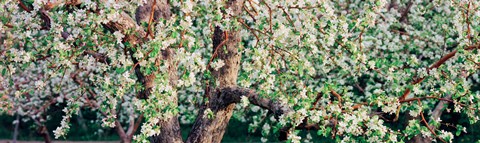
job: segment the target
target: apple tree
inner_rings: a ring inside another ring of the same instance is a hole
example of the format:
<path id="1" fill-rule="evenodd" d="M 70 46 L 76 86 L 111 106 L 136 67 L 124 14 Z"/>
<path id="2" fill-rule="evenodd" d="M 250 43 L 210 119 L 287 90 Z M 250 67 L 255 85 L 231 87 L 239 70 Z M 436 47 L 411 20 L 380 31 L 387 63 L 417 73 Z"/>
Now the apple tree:
<path id="1" fill-rule="evenodd" d="M 260 141 L 267 142 L 275 137 L 292 142 L 311 142 L 316 135 L 333 138 L 338 142 L 452 142 L 453 138 L 464 132 L 464 127 L 441 120 L 442 114 L 459 113 L 473 124 L 479 120 L 480 100 L 479 84 L 480 50 L 480 0 L 343 0 L 334 1 L 322 0 L 178 0 L 1 0 L 0 8 L 0 113 L 22 115 L 23 121 L 32 120 L 47 143 L 51 141 L 50 136 L 57 138 L 68 135 L 71 118 L 81 110 L 90 110 L 97 113 L 97 119 L 104 128 L 114 128 L 122 142 L 179 142 L 220 143 L 231 118 L 245 122 L 254 131 L 258 128 L 263 136 Z M 65 105 L 60 126 L 55 129 L 47 129 L 44 124 L 51 118 L 48 108 L 60 104 Z M 182 138 L 180 124 L 192 125 L 188 138 Z M 445 125 L 453 126 L 456 131 L 447 130 Z M 404 124 L 400 129 L 391 124 Z M 300 134 L 301 130 L 317 131 Z"/>

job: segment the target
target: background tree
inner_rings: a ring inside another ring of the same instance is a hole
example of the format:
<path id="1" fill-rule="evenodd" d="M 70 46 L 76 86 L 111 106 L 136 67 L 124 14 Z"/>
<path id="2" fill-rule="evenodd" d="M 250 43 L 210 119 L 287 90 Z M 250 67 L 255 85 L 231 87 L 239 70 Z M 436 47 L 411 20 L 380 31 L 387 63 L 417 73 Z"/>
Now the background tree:
<path id="1" fill-rule="evenodd" d="M 250 123 L 253 129 L 261 127 L 263 136 L 276 136 L 281 140 L 299 142 L 302 138 L 298 130 L 318 130 L 317 135 L 335 138 L 339 142 L 357 142 L 402 141 L 425 142 L 438 141 L 451 143 L 454 133 L 445 130 L 450 124 L 442 122 L 441 113 L 460 112 L 473 123 L 479 120 L 476 110 L 480 109 L 480 92 L 473 86 L 478 84 L 480 15 L 480 2 L 455 0 L 447 1 L 378 0 L 312 1 L 238 0 L 220 1 L 114 0 L 52 0 L 19 1 L 8 0 L 2 2 L 0 13 L 0 56 L 1 86 L 0 111 L 11 115 L 18 114 L 24 118 L 34 120 L 46 142 L 50 142 L 48 129 L 42 124 L 50 117 L 47 109 L 53 105 L 66 104 L 61 125 L 52 132 L 56 138 L 66 135 L 69 129 L 69 120 L 81 109 L 96 111 L 103 126 L 115 129 L 123 142 L 137 141 L 142 142 L 220 142 L 231 117 Z M 193 124 L 187 139 L 182 139 L 180 132 L 180 124 Z M 464 128 L 459 125 L 454 125 L 457 136 Z M 312 135 L 308 132 L 303 141 L 309 141 Z M 404 127 L 391 126 L 399 123 L 405 123 Z"/>

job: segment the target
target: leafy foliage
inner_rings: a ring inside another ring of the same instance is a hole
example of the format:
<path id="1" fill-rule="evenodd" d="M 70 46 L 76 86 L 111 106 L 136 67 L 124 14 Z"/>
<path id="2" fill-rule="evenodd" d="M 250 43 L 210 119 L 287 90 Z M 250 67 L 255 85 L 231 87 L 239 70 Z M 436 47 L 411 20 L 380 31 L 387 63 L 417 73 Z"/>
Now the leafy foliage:
<path id="1" fill-rule="evenodd" d="M 442 113 L 460 115 L 472 125 L 479 120 L 480 92 L 474 85 L 479 85 L 480 45 L 480 2 L 460 0 L 443 1 L 401 0 L 397 1 L 375 0 L 342 0 L 338 1 L 314 0 L 285 1 L 269 0 L 246 0 L 242 5 L 242 12 L 236 16 L 233 8 L 225 6 L 230 2 L 211 0 L 201 1 L 185 0 L 181 1 L 169 0 L 171 15 L 146 22 L 135 18 L 136 9 L 144 4 L 144 0 L 116 1 L 111 0 L 59 1 L 38 0 L 33 1 L 1 0 L 0 17 L 0 112 L 11 115 L 18 114 L 40 127 L 53 117 L 46 111 L 54 105 L 64 104 L 61 123 L 53 132 L 56 138 L 67 135 L 70 129 L 70 120 L 82 110 L 92 110 L 103 128 L 113 128 L 134 135 L 136 122 L 144 119 L 138 132 L 132 139 L 144 143 L 151 136 L 159 134 L 161 127 L 159 122 L 178 117 L 181 124 L 191 124 L 198 118 L 217 118 L 212 110 L 208 109 L 199 117 L 199 107 L 209 102 L 208 89 L 220 84 L 213 75 L 229 64 L 216 57 L 217 47 L 213 47 L 215 29 L 238 32 L 240 38 L 238 50 L 241 55 L 241 66 L 236 83 L 241 87 L 248 88 L 263 98 L 272 100 L 293 110 L 281 115 L 251 103 L 252 99 L 242 96 L 241 104 L 236 104 L 235 119 L 249 123 L 248 131 L 261 130 L 262 142 L 267 142 L 269 137 L 288 132 L 288 140 L 292 142 L 309 141 L 315 136 L 332 137 L 339 142 L 404 142 L 417 136 L 438 141 L 451 142 L 458 136 L 462 134 L 462 130 L 446 130 Z M 301 132 L 302 128 L 319 130 L 315 134 Z M 404 121 L 405 127 L 396 127 L 388 124 Z M 171 61 L 165 52 L 174 52 Z M 464 128 L 461 123 L 451 125 L 457 128 Z M 148 98 L 138 97 L 148 91 Z"/>

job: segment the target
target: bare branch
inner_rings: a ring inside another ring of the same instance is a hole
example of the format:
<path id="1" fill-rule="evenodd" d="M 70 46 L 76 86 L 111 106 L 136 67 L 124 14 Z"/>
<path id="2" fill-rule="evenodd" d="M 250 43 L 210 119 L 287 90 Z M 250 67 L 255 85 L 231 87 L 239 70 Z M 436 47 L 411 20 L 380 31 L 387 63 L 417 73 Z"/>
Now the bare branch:
<path id="1" fill-rule="evenodd" d="M 293 112 L 293 108 L 292 110 L 287 104 L 274 100 L 267 98 L 262 97 L 259 95 L 253 90 L 245 88 L 233 87 L 224 87 L 226 88 L 217 89 L 215 94 L 220 98 L 216 98 L 222 101 L 212 101 L 215 102 L 219 102 L 221 106 L 222 104 L 227 105 L 233 103 L 239 103 L 242 97 L 242 96 L 246 96 L 251 104 L 256 105 L 265 109 L 272 111 L 275 115 L 279 116 L 286 113 Z"/>

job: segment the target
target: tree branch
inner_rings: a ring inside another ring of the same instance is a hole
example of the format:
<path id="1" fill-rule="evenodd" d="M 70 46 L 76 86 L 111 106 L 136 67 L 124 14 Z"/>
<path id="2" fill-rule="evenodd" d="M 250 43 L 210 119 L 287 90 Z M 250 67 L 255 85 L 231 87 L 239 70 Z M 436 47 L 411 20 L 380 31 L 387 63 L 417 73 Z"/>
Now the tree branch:
<path id="1" fill-rule="evenodd" d="M 400 22 L 402 22 L 407 23 L 408 21 L 408 14 L 410 10 L 411 6 L 412 8 L 413 2 L 412 0 L 409 0 L 404 10 L 402 11 L 400 19 L 399 18 Z"/>
<path id="2" fill-rule="evenodd" d="M 444 56 L 436 62 L 429 67 L 427 68 L 427 72 L 428 72 L 433 69 L 436 68 L 440 67 L 443 64 L 448 60 L 455 56 L 455 55 L 457 52 L 457 50 L 453 50 L 453 51 Z M 480 44 L 475 44 L 477 45 L 471 45 L 466 47 L 465 50 L 471 50 L 475 49 L 480 48 Z M 411 91 L 410 89 L 406 89 L 403 95 L 398 99 L 403 100 L 408 96 L 408 95 Z M 413 81 L 412 83 L 413 85 L 417 84 L 421 82 L 426 78 L 424 77 L 418 79 Z"/>
<path id="3" fill-rule="evenodd" d="M 87 50 L 83 52 L 86 54 L 88 54 L 92 56 L 100 62 L 103 63 L 108 64 L 107 61 L 107 57 L 103 54 L 101 54 L 91 50 Z"/>
<path id="4" fill-rule="evenodd" d="M 212 105 L 218 105 L 224 107 L 228 106 L 229 104 L 241 102 L 241 97 L 247 97 L 250 103 L 252 104 L 268 110 L 273 113 L 277 117 L 278 117 L 284 114 L 288 114 L 295 111 L 286 103 L 281 102 L 277 100 L 262 97 L 257 93 L 253 90 L 245 88 L 237 87 L 225 87 L 216 90 L 213 97 L 219 97 L 211 99 Z M 315 123 L 307 123 L 305 119 L 304 122 L 293 128 L 297 129 L 316 130 L 320 129 L 319 125 Z M 281 129 L 281 133 L 280 138 L 282 140 L 286 140 L 289 133 L 287 131 L 294 127 L 291 125 L 287 125 Z M 330 121 L 329 126 L 334 126 L 336 123 L 336 119 L 331 118 Z M 215 110 L 220 107 L 213 106 L 211 110 Z M 321 94 L 316 98 L 319 99 Z"/>
<path id="5" fill-rule="evenodd" d="M 449 101 L 446 101 L 449 100 L 450 100 L 452 95 L 450 94 L 447 95 L 443 98 L 446 99 L 446 100 L 443 100 L 439 101 L 435 108 L 433 109 L 431 113 L 431 117 L 429 123 L 431 123 L 433 119 L 434 120 L 439 119 L 444 110 L 444 107 L 449 104 Z M 430 138 L 422 138 L 421 135 L 417 135 L 411 140 L 413 141 L 425 143 L 431 143 L 432 141 L 432 139 Z M 435 126 L 428 126 L 425 119 L 424 118 L 423 114 L 421 114 L 422 116 L 422 120 L 427 126 L 427 127 L 433 131 L 438 127 Z"/>
<path id="6" fill-rule="evenodd" d="M 137 130 L 141 123 L 143 119 L 143 114 L 141 114 L 133 124 L 132 123 L 128 129 L 127 133 L 126 133 L 129 138 L 132 138 L 136 130 Z"/>
<path id="7" fill-rule="evenodd" d="M 420 111 L 420 113 L 422 120 L 427 128 L 428 128 L 431 133 L 441 141 L 445 143 L 448 143 L 440 137 L 435 133 L 434 129 L 430 127 L 424 116 L 422 111 Z M 420 107 L 422 106 L 421 101 L 418 99 L 417 101 Z"/>
<path id="8" fill-rule="evenodd" d="M 446 99 L 444 100 L 439 101 L 439 102 L 434 109 L 431 114 L 431 119 L 435 119 L 440 118 L 440 117 L 442 114 L 444 110 L 444 107 L 449 104 L 450 100 L 451 102 L 452 94 L 450 94 L 446 95 L 443 99 Z"/>
<path id="9" fill-rule="evenodd" d="M 289 112 L 293 112 L 293 110 L 289 106 L 284 103 L 280 102 L 270 99 L 262 97 L 259 95 L 253 90 L 245 88 L 233 87 L 224 87 L 226 88 L 217 89 L 215 95 L 218 96 L 219 101 L 212 101 L 214 102 L 218 102 L 220 106 L 221 105 L 225 106 L 229 104 L 235 103 L 239 103 L 241 100 L 242 96 L 244 96 L 248 98 L 250 103 L 269 110 L 278 116 L 285 114 Z"/>
<path id="10" fill-rule="evenodd" d="M 31 11 L 31 9 L 26 6 L 21 0 L 18 0 L 19 4 L 20 7 L 24 10 L 30 13 Z"/>

